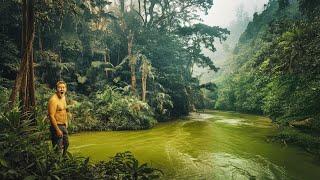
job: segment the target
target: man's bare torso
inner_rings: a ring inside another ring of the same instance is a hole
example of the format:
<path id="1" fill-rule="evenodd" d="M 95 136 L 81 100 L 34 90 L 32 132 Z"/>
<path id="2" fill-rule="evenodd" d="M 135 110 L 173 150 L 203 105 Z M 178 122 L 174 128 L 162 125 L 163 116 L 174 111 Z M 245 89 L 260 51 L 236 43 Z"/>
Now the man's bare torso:
<path id="1" fill-rule="evenodd" d="M 50 98 L 50 101 L 55 101 L 56 109 L 55 116 L 54 114 L 57 124 L 66 124 L 67 122 L 67 117 L 66 108 L 67 108 L 65 96 L 64 96 L 60 98 L 55 94 Z"/>

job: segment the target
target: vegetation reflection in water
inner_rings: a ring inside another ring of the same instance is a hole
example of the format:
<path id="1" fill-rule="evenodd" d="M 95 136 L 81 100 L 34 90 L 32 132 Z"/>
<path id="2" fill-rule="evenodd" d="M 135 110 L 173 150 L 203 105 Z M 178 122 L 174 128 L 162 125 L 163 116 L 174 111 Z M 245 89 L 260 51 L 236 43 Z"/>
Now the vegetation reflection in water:
<path id="1" fill-rule="evenodd" d="M 183 119 L 172 122 L 161 123 L 153 129 L 141 131 L 95 132 L 90 132 L 73 135 L 70 137 L 71 141 L 70 151 L 86 156 L 90 156 L 93 161 L 108 160 L 109 156 L 114 156 L 116 152 L 131 151 L 138 159 L 164 171 L 166 179 L 246 179 L 250 178 L 255 179 L 317 179 L 320 166 L 313 157 L 297 148 L 276 143 L 271 143 L 267 141 L 266 136 L 277 133 L 277 128 L 273 125 L 269 119 L 259 116 L 228 112 L 212 111 L 208 111 L 199 115 L 195 113 Z"/>

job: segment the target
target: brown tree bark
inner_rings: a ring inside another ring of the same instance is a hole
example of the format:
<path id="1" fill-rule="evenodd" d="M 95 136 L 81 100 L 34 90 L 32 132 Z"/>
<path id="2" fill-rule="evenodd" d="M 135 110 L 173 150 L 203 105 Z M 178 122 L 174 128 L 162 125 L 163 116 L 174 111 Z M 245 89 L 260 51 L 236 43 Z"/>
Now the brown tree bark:
<path id="1" fill-rule="evenodd" d="M 34 77 L 33 54 L 33 46 L 35 30 L 34 4 L 34 0 L 22 0 L 23 17 L 23 21 L 22 42 L 22 53 L 23 55 L 19 71 L 18 71 L 14 86 L 12 90 L 11 95 L 9 101 L 10 108 L 12 108 L 19 90 L 20 92 L 20 99 L 22 102 L 23 112 L 32 111 L 35 104 L 35 90 Z"/>
<path id="2" fill-rule="evenodd" d="M 29 66 L 28 84 L 29 96 L 29 100 L 28 104 L 31 106 L 27 109 L 32 110 L 34 110 L 31 108 L 34 108 L 36 103 L 35 100 L 35 83 L 34 78 L 35 80 L 34 73 L 34 63 L 33 48 L 30 53 Z"/>
<path id="3" fill-rule="evenodd" d="M 106 59 L 107 50 L 105 48 L 104 53 L 104 63 L 107 64 L 107 59 L 106 61 L 107 57 Z"/>
<path id="4" fill-rule="evenodd" d="M 23 76 L 25 73 L 27 66 L 27 58 L 25 58 L 26 54 L 26 49 L 25 51 L 26 46 L 25 45 L 28 40 L 26 35 L 27 33 L 26 28 L 23 28 L 22 31 L 22 39 L 21 50 L 23 55 L 19 71 L 17 73 L 16 80 L 9 99 L 9 107 L 12 108 L 15 101 L 17 95 L 20 90 L 21 85 Z M 22 2 L 22 13 L 23 17 L 22 26 L 25 27 L 27 22 L 26 23 L 27 11 L 27 2 L 28 1 L 24 0 Z M 20 96 L 21 98 L 21 95 Z"/>

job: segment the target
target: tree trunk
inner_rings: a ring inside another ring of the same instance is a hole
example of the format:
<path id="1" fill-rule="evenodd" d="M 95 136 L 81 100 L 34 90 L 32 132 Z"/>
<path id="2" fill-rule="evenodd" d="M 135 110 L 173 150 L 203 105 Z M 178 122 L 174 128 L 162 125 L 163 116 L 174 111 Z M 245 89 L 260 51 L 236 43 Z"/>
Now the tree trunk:
<path id="1" fill-rule="evenodd" d="M 20 92 L 20 99 L 22 103 L 23 112 L 32 111 L 35 104 L 35 92 L 34 77 L 33 54 L 33 46 L 35 29 L 34 6 L 34 0 L 23 0 L 22 4 L 23 16 L 23 20 L 22 43 L 22 53 L 23 55 L 19 71 L 18 71 L 14 86 L 11 93 L 10 99 L 10 108 L 12 108 L 19 90 Z"/>
<path id="2" fill-rule="evenodd" d="M 106 56 L 107 50 L 104 50 L 104 63 L 107 64 Z"/>
<path id="3" fill-rule="evenodd" d="M 29 66 L 29 74 L 28 79 L 29 79 L 28 83 L 29 97 L 30 99 L 29 103 L 30 107 L 29 109 L 33 108 L 34 106 L 35 108 L 35 83 L 34 78 L 35 80 L 34 73 L 34 64 L 33 49 L 32 49 L 30 53 Z"/>
<path id="4" fill-rule="evenodd" d="M 124 11 L 125 0 L 120 0 L 120 6 L 121 12 L 123 15 Z"/>
<path id="5" fill-rule="evenodd" d="M 110 56 L 110 52 L 109 48 L 107 53 L 108 59 L 108 61 L 110 65 L 112 65 Z M 113 74 L 111 70 L 110 74 L 111 80 L 113 78 Z"/>
<path id="6" fill-rule="evenodd" d="M 146 85 L 147 77 L 149 73 L 151 68 L 151 64 L 150 63 L 146 58 L 144 55 L 142 58 L 142 101 L 145 102 L 146 100 Z"/>
<path id="7" fill-rule="evenodd" d="M 150 18 L 148 23 L 147 24 L 147 25 L 149 28 L 152 24 L 154 17 L 154 8 L 156 4 L 156 1 L 150 1 L 149 14 Z"/>
<path id="8" fill-rule="evenodd" d="M 21 83 L 21 86 L 19 94 L 20 104 L 22 108 L 23 112 L 26 112 L 28 107 L 27 107 L 28 105 L 24 102 L 27 102 L 27 78 L 26 74 L 27 76 L 29 69 L 29 57 L 27 57 L 27 60 L 24 60 L 27 62 L 26 67 L 23 72 Z"/>
<path id="9" fill-rule="evenodd" d="M 136 82 L 135 69 L 135 65 L 131 65 L 131 75 L 132 87 L 134 94 L 136 91 Z"/>
<path id="10" fill-rule="evenodd" d="M 142 96 L 142 101 L 145 102 L 146 98 L 146 86 L 147 74 L 145 71 L 144 73 L 145 69 L 142 73 L 143 73 L 142 78 L 142 91 L 143 89 Z"/>
<path id="11" fill-rule="evenodd" d="M 140 16 L 141 14 L 141 0 L 138 0 L 139 12 Z"/>
<path id="12" fill-rule="evenodd" d="M 109 49 L 107 53 L 108 57 L 108 61 L 111 65 L 110 55 L 110 51 Z"/>
<path id="13" fill-rule="evenodd" d="M 147 9 L 146 0 L 144 0 L 144 15 L 145 13 L 144 25 L 146 28 L 147 22 Z"/>
<path id="14" fill-rule="evenodd" d="M 131 72 L 131 75 L 132 87 L 134 94 L 136 90 L 136 83 L 135 68 L 136 62 L 134 61 L 136 61 L 134 57 L 133 56 L 132 52 L 133 40 L 133 34 L 130 30 L 128 38 L 128 55 Z"/>
<path id="15" fill-rule="evenodd" d="M 25 59 L 26 53 L 26 49 L 25 51 L 26 46 L 25 46 L 28 41 L 26 34 L 27 34 L 27 29 L 25 28 L 23 28 L 27 26 L 26 18 L 27 20 L 27 4 L 26 0 L 23 0 L 22 3 L 22 13 L 23 17 L 22 22 L 23 29 L 22 30 L 22 38 L 21 51 L 23 55 L 21 62 L 20 68 L 17 74 L 14 86 L 12 89 L 12 91 L 9 100 L 9 107 L 12 108 L 14 103 L 15 103 L 16 97 L 18 93 L 20 90 L 23 77 L 25 74 L 26 69 L 27 71 L 27 64 L 28 62 L 26 57 Z M 21 97 L 21 92 L 20 94 L 20 99 Z"/>
<path id="16" fill-rule="evenodd" d="M 33 109 L 35 105 L 35 88 L 34 79 L 33 50 L 33 46 L 35 30 L 35 26 L 34 7 L 34 0 L 29 0 L 27 4 L 27 21 L 26 19 L 27 24 L 25 28 L 27 29 L 27 38 L 31 37 L 27 44 L 30 48 L 27 52 L 27 57 L 28 65 L 27 70 L 25 75 L 27 78 L 26 77 L 27 82 L 26 87 L 26 96 L 24 104 L 25 108 L 26 107 L 25 111 L 31 111 L 35 110 Z"/>
<path id="17" fill-rule="evenodd" d="M 104 63 L 107 64 L 107 59 L 106 61 L 107 57 L 106 59 L 107 51 L 105 48 L 104 53 Z M 108 80 L 108 71 L 106 70 L 105 69 L 106 73 L 106 77 Z"/>

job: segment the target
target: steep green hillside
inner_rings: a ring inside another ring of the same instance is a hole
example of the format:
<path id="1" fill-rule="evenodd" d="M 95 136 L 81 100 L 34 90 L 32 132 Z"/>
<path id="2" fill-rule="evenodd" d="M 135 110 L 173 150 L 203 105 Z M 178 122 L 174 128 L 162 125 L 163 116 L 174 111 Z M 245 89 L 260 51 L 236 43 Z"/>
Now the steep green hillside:
<path id="1" fill-rule="evenodd" d="M 232 73 L 222 73 L 218 82 L 218 94 L 215 107 L 219 109 L 245 112 L 263 114 L 283 125 L 291 125 L 297 127 L 301 127 L 309 133 L 313 130 L 319 131 L 320 127 L 320 48 L 320 32 L 319 6 L 320 2 L 304 0 L 296 1 L 284 1 L 270 1 L 265 10 L 260 14 L 254 14 L 253 21 L 249 23 L 247 28 L 240 38 L 238 45 L 234 49 L 233 56 L 230 60 L 230 68 Z"/>

